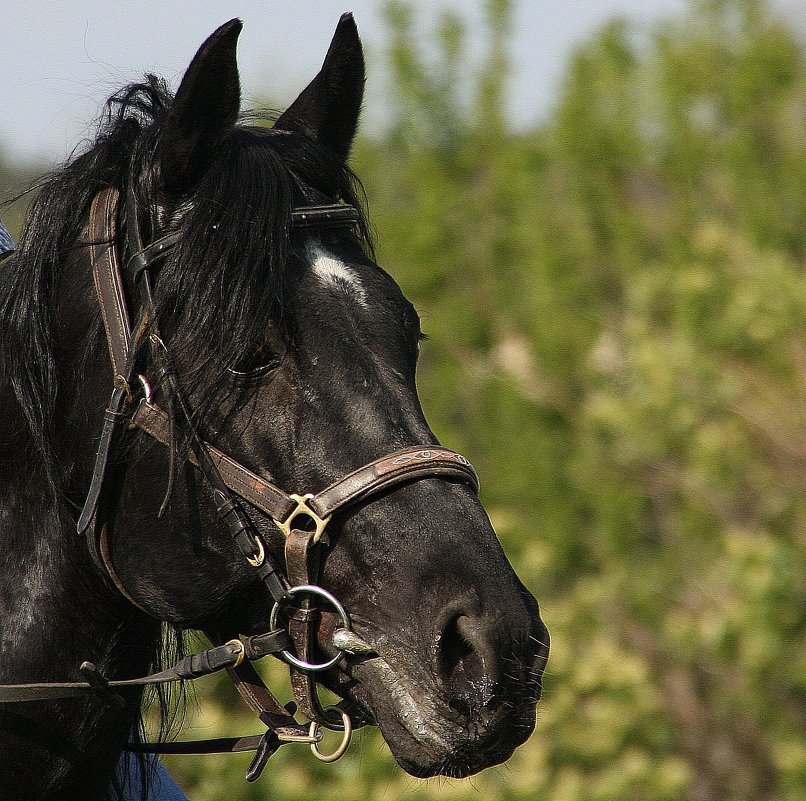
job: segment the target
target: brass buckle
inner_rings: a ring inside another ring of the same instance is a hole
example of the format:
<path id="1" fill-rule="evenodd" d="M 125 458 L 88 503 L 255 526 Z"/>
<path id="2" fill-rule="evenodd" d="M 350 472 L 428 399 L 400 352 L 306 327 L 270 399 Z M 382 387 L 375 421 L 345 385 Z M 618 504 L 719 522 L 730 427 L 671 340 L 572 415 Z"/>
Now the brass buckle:
<path id="1" fill-rule="evenodd" d="M 236 660 L 234 664 L 230 666 L 232 669 L 239 667 L 243 662 L 246 655 L 244 642 L 239 639 L 232 639 L 226 642 L 225 645 L 231 645 L 235 648 Z"/>
<path id="2" fill-rule="evenodd" d="M 252 555 L 246 557 L 247 562 L 252 566 L 256 568 L 262 566 L 265 560 L 265 551 L 264 546 L 260 537 L 256 535 L 252 539 L 255 551 Z"/>
<path id="3" fill-rule="evenodd" d="M 315 497 L 311 492 L 304 495 L 292 494 L 288 496 L 296 503 L 296 507 L 292 510 L 283 521 L 275 519 L 274 522 L 287 539 L 290 535 L 294 519 L 300 515 L 304 515 L 310 518 L 315 524 L 315 528 L 311 540 L 312 544 L 318 543 L 325 529 L 331 518 L 331 515 L 321 518 L 307 503 Z"/>

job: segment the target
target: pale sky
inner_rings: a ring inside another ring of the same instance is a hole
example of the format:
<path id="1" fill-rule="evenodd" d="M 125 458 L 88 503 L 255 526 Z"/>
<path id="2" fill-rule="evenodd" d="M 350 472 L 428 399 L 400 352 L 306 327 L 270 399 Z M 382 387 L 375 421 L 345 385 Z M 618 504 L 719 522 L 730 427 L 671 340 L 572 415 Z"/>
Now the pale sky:
<path id="1" fill-rule="evenodd" d="M 318 69 L 341 12 L 353 10 L 367 52 L 368 70 L 367 119 L 381 113 L 383 86 L 382 63 L 385 44 L 381 2 L 369 0 L 178 0 L 1 0 L 0 27 L 4 36 L 0 50 L 0 143 L 11 158 L 20 161 L 40 158 L 50 161 L 63 160 L 80 141 L 94 130 L 93 122 L 104 100 L 116 89 L 151 70 L 166 77 L 175 86 L 199 45 L 217 26 L 236 15 L 245 22 L 239 42 L 239 60 L 245 99 L 270 97 L 282 105 L 291 101 Z M 516 20 L 511 54 L 514 72 L 510 93 L 511 117 L 521 125 L 541 118 L 550 107 L 572 47 L 589 36 L 604 21 L 620 14 L 647 26 L 686 10 L 686 0 L 516 0 Z M 478 43 L 483 17 L 483 0 L 411 0 L 423 23 L 440 8 L 450 7 L 460 12 Z M 789 12 L 806 5 L 806 0 L 777 0 Z"/>

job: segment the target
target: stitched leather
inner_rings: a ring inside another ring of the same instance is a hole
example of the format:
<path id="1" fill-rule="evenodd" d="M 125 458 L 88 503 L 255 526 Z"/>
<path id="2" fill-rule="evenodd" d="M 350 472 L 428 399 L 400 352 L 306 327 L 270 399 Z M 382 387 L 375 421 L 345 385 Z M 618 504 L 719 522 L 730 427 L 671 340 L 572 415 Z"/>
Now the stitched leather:
<path id="1" fill-rule="evenodd" d="M 466 458 L 451 450 L 437 446 L 415 446 L 400 450 L 371 462 L 340 479 L 318 494 L 309 503 L 310 507 L 324 518 L 384 489 L 419 478 L 441 477 L 458 479 L 470 485 L 474 492 L 478 492 L 478 479 L 472 466 Z"/>
<path id="2" fill-rule="evenodd" d="M 117 252 L 116 239 L 116 219 L 119 197 L 119 192 L 113 187 L 109 187 L 96 194 L 91 206 L 88 231 L 94 282 L 99 298 L 113 371 L 113 377 L 124 375 L 131 344 L 131 328 Z"/>
<path id="3" fill-rule="evenodd" d="M 311 532 L 293 529 L 286 540 L 285 551 L 288 579 L 292 586 L 308 585 L 315 582 L 320 572 L 320 548 L 313 544 Z M 320 613 L 310 595 L 304 594 L 297 598 L 296 605 L 288 616 L 288 630 L 295 647 L 297 658 L 310 663 L 317 662 L 316 650 Z M 310 719 L 322 724 L 331 724 L 319 701 L 316 686 L 316 677 L 314 673 L 289 665 L 290 680 L 294 697 L 301 711 Z"/>

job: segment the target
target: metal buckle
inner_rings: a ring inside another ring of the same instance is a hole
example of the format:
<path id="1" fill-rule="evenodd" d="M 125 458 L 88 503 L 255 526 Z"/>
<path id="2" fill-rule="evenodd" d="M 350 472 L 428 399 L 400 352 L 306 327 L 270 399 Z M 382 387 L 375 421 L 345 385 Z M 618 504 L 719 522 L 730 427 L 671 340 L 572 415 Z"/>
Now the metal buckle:
<path id="1" fill-rule="evenodd" d="M 315 497 L 311 492 L 304 495 L 289 494 L 289 497 L 296 503 L 296 507 L 292 509 L 283 522 L 274 518 L 274 522 L 287 539 L 291 534 L 293 520 L 300 515 L 304 515 L 310 518 L 315 524 L 315 529 L 311 540 L 312 544 L 316 544 L 320 539 L 325 529 L 331 518 L 330 515 L 325 518 L 321 518 L 307 503 Z"/>
<path id="2" fill-rule="evenodd" d="M 247 562 L 252 566 L 256 568 L 262 566 L 265 560 L 265 551 L 264 546 L 260 537 L 256 535 L 251 538 L 256 551 L 250 556 L 246 557 Z"/>
<path id="3" fill-rule="evenodd" d="M 284 743 L 292 743 L 316 745 L 323 739 L 324 733 L 320 731 L 311 732 L 309 727 L 308 733 L 302 734 L 293 734 L 280 732 L 276 732 L 277 738 Z"/>
<path id="4" fill-rule="evenodd" d="M 232 639 L 226 642 L 225 645 L 230 645 L 234 647 L 236 656 L 236 660 L 234 664 L 230 666 L 232 669 L 239 667 L 243 662 L 246 656 L 245 646 L 242 640 L 235 638 L 237 639 Z"/>
<path id="5" fill-rule="evenodd" d="M 339 615 L 343 628 L 351 631 L 351 624 L 348 613 L 336 597 L 331 593 L 317 585 L 298 585 L 287 590 L 286 596 L 292 596 L 302 593 L 308 593 L 316 595 L 324 599 L 330 603 Z M 313 672 L 322 672 L 336 665 L 344 656 L 344 652 L 339 653 L 328 661 L 321 663 L 310 663 L 299 659 L 287 650 L 278 652 L 286 662 L 302 670 Z M 276 630 L 281 602 L 277 601 L 270 612 L 269 630 Z"/>

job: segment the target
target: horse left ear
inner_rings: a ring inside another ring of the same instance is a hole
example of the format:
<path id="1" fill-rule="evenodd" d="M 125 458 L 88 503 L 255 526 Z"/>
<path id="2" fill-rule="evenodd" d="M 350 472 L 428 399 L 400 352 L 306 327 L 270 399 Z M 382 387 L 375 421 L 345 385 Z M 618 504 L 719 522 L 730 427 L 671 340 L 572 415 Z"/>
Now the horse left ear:
<path id="1" fill-rule="evenodd" d="M 274 127 L 279 130 L 303 133 L 318 142 L 346 161 L 356 132 L 365 83 L 365 69 L 362 46 L 352 14 L 347 13 L 341 17 L 320 72 L 276 122 Z"/>
<path id="2" fill-rule="evenodd" d="M 170 197 L 179 197 L 191 191 L 207 169 L 217 149 L 236 122 L 240 107 L 240 85 L 236 56 L 237 40 L 242 28 L 242 22 L 236 18 L 219 27 L 202 45 L 191 62 L 182 80 L 168 114 L 162 137 L 156 156 L 159 165 L 161 187 Z"/>

